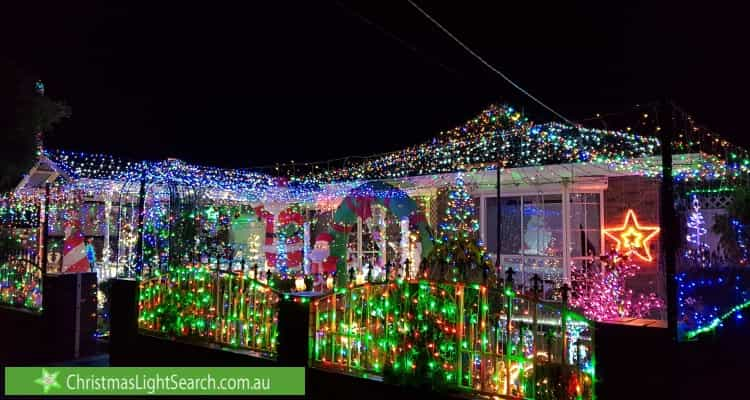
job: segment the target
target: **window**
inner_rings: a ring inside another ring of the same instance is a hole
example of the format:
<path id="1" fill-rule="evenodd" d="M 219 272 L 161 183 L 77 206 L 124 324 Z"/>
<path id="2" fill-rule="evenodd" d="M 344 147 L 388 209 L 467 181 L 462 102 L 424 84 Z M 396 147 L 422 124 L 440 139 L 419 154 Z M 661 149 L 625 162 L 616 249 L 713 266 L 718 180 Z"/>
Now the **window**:
<path id="1" fill-rule="evenodd" d="M 521 201 L 520 197 L 505 197 L 501 199 L 502 212 L 501 231 L 501 254 L 521 254 L 522 242 L 522 230 L 521 226 L 522 222 Z M 486 198 L 485 203 L 485 219 L 486 223 L 485 232 L 485 241 L 489 252 L 495 253 L 497 249 L 497 198 Z"/>
<path id="2" fill-rule="evenodd" d="M 527 196 L 523 198 L 523 254 L 530 255 L 560 257 L 562 256 L 563 239 L 562 234 L 563 225 L 562 222 L 562 203 L 560 195 L 546 195 L 544 196 Z"/>
<path id="3" fill-rule="evenodd" d="M 519 283 L 528 284 L 528 280 L 535 274 L 540 274 L 545 280 L 559 282 L 562 278 L 563 235 L 562 196 L 558 194 L 537 194 L 539 195 L 504 197 L 500 199 L 501 211 L 500 225 L 501 243 L 501 262 L 503 269 L 512 268 L 520 274 L 515 277 Z M 498 221 L 497 198 L 485 198 L 485 239 L 490 253 L 497 253 L 497 231 Z"/>
<path id="4" fill-rule="evenodd" d="M 600 203 L 599 194 L 593 193 L 574 193 L 569 195 L 570 201 L 570 228 L 569 233 L 570 255 L 572 258 L 583 257 L 594 257 L 601 254 L 600 237 L 601 233 L 600 208 Z"/>
<path id="5" fill-rule="evenodd" d="M 519 273 L 516 277 L 518 283 L 530 284 L 529 279 L 535 274 L 539 274 L 545 281 L 560 284 L 564 276 L 564 259 L 566 250 L 571 262 L 585 262 L 601 254 L 601 201 L 599 193 L 570 193 L 569 198 L 569 218 L 566 224 L 563 217 L 563 198 L 561 194 L 544 194 L 504 197 L 500 199 L 501 214 L 500 218 L 501 252 L 500 258 L 503 269 L 512 268 Z M 498 207 L 497 198 L 487 197 L 484 202 L 484 238 L 489 252 L 495 254 L 497 250 Z M 564 229 L 568 229 L 567 250 L 564 241 Z"/>

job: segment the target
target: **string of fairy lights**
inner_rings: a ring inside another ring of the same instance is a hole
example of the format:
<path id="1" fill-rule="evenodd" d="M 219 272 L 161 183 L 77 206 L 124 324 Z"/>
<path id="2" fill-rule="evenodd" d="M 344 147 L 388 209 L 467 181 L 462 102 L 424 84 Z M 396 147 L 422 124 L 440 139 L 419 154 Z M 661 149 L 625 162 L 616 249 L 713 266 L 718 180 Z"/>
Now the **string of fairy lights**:
<path id="1" fill-rule="evenodd" d="M 432 140 L 400 151 L 345 161 L 345 165 L 335 162 L 278 165 L 274 173 L 266 173 L 261 169 L 224 169 L 193 165 L 177 160 L 155 161 L 132 161 L 108 155 L 44 149 L 43 156 L 65 176 L 53 186 L 50 218 L 51 224 L 66 218 L 65 211 L 82 203 L 80 199 L 63 199 L 65 192 L 75 192 L 82 197 L 103 196 L 117 193 L 121 202 L 136 202 L 139 182 L 144 181 L 152 201 L 145 218 L 144 238 L 148 254 L 157 264 L 164 263 L 160 258 L 169 251 L 169 231 L 163 229 L 170 213 L 159 206 L 175 187 L 200 188 L 200 195 L 207 197 L 215 204 L 261 203 L 271 201 L 294 203 L 319 203 L 327 199 L 344 197 L 366 180 L 405 181 L 414 176 L 433 176 L 461 172 L 468 176 L 496 169 L 500 157 L 502 169 L 508 169 L 570 163 L 594 163 L 615 171 L 653 177 L 660 176 L 660 142 L 656 137 L 661 129 L 658 114 L 638 109 L 637 123 L 619 130 L 600 129 L 556 123 L 536 124 L 510 106 L 492 105 L 461 126 L 441 133 Z M 706 194 L 728 192 L 750 174 L 750 156 L 748 152 L 700 126 L 686 113 L 680 111 L 673 116 L 675 139 L 672 144 L 677 162 L 674 169 L 675 182 L 690 191 Z M 0 197 L 0 222 L 11 224 L 37 225 L 41 191 L 30 190 Z M 734 225 L 741 247 L 746 255 L 745 228 L 738 220 Z M 388 193 L 362 193 L 377 197 L 400 196 L 405 192 L 393 191 Z M 103 215 L 95 210 L 93 220 L 102 223 Z M 441 180 L 430 179 L 430 185 Z M 697 153 L 699 157 L 684 157 Z M 280 258 L 286 257 L 282 250 Z"/>
<path id="2" fill-rule="evenodd" d="M 383 375 L 393 383 L 428 384 L 445 387 L 466 388 L 485 393 L 544 398 L 566 387 L 578 387 L 579 392 L 572 394 L 587 398 L 593 382 L 594 370 L 590 325 L 580 315 L 561 313 L 559 309 L 547 308 L 528 300 L 513 292 L 489 289 L 485 286 L 431 281 L 413 281 L 398 280 L 343 288 L 332 294 L 314 301 L 316 334 L 313 349 L 314 363 L 325 367 L 344 368 L 356 373 Z M 561 380 L 559 375 L 533 369 L 541 365 L 568 365 L 582 373 L 575 384 Z M 564 336 L 574 350 L 566 354 L 560 344 Z M 482 367 L 489 356 L 495 361 L 490 369 Z"/>
<path id="3" fill-rule="evenodd" d="M 101 181 L 136 182 L 142 179 L 152 182 L 168 182 L 234 193 L 243 199 L 264 199 L 270 196 L 287 196 L 289 200 L 308 200 L 315 194 L 330 188 L 325 186 L 333 182 L 391 179 L 454 172 L 462 170 L 476 171 L 491 170 L 497 167 L 497 158 L 501 156 L 503 169 L 566 163 L 598 163 L 616 170 L 653 176 L 660 175 L 660 168 L 642 160 L 660 155 L 659 139 L 651 136 L 636 134 L 628 127 L 624 132 L 573 126 L 557 123 L 535 124 L 511 107 L 493 105 L 463 125 L 441 133 L 433 140 L 399 151 L 365 158 L 361 161 L 347 162 L 345 167 L 337 167 L 331 162 L 287 164 L 276 167 L 279 171 L 275 176 L 259 172 L 195 166 L 176 160 L 153 162 L 126 161 L 109 155 L 47 150 L 44 155 L 72 177 Z M 678 166 L 674 173 L 676 181 L 712 180 L 718 182 L 750 172 L 750 157 L 748 153 L 714 134 L 691 125 L 672 145 L 677 153 L 700 153 L 704 157 L 693 165 Z M 278 179 L 285 172 L 289 178 Z M 324 165 L 334 165 L 330 168 L 320 168 Z"/>

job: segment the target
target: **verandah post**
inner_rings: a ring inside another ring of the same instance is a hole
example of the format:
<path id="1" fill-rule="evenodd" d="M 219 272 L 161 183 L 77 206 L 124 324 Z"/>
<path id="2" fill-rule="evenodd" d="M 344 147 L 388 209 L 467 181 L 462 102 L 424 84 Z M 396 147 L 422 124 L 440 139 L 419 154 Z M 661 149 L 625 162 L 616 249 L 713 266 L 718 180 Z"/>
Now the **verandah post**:
<path id="1" fill-rule="evenodd" d="M 43 210 L 39 220 L 40 227 L 41 265 L 42 274 L 47 275 L 48 257 L 48 222 L 50 190 L 50 184 L 48 181 L 45 185 L 45 191 L 44 200 L 42 208 Z"/>
<path id="2" fill-rule="evenodd" d="M 662 165 L 662 178 L 660 188 L 660 215 L 661 233 L 660 237 L 663 250 L 667 295 L 667 315 L 668 327 L 672 341 L 677 342 L 677 291 L 675 278 L 676 272 L 676 250 L 677 246 L 676 239 L 679 235 L 676 215 L 674 207 L 674 197 L 672 163 L 673 114 L 673 105 L 669 102 L 665 102 L 664 107 L 658 118 L 661 135 Z"/>
<path id="3" fill-rule="evenodd" d="M 143 241 L 144 219 L 145 206 L 146 186 L 145 178 L 143 176 L 140 181 L 137 221 L 137 238 L 135 251 L 136 255 L 136 261 L 135 272 L 138 278 L 142 271 L 144 263 L 143 254 Z"/>

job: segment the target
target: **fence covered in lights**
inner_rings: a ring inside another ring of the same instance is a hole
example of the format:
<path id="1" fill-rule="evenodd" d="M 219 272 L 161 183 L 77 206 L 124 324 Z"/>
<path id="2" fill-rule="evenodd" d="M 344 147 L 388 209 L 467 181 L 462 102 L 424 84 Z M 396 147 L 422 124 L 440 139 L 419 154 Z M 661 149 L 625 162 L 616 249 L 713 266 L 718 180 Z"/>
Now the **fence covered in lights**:
<path id="1" fill-rule="evenodd" d="M 205 343 L 209 343 L 254 351 L 268 357 L 275 357 L 278 320 L 279 293 L 272 288 L 254 279 L 252 275 L 218 270 L 212 265 L 198 263 L 172 269 L 169 273 L 140 281 L 139 316 L 139 327 L 145 331 Z"/>
<path id="2" fill-rule="evenodd" d="M 9 254 L 0 254 L 0 305 L 7 305 L 34 311 L 42 311 L 42 272 L 37 264 L 33 253 L 25 252 L 17 252 Z"/>
<path id="3" fill-rule="evenodd" d="M 508 291 L 501 291 L 480 286 L 451 283 L 399 281 L 349 287 L 313 301 L 313 329 L 310 343 L 313 366 L 369 377 L 382 377 L 385 381 L 398 384 L 430 385 L 437 389 L 541 399 L 594 398 L 594 383 L 593 324 L 579 315 L 568 311 L 559 305 L 552 305 Z"/>
<path id="4" fill-rule="evenodd" d="M 15 193 L 7 195 L 0 194 L 0 304 L 35 311 L 42 311 L 42 271 L 40 267 L 38 232 L 38 225 L 40 206 L 40 201 L 36 196 L 25 193 Z"/>

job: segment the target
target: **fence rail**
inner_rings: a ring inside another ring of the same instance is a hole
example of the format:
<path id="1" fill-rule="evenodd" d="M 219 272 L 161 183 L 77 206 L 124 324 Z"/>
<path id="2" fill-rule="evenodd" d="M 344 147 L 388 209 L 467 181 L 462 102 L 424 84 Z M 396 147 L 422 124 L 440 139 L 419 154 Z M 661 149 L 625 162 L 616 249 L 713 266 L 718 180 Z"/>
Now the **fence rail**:
<path id="1" fill-rule="evenodd" d="M 312 310 L 314 321 L 311 354 L 312 364 L 317 367 L 367 376 L 375 375 L 393 383 L 423 385 L 427 384 L 441 390 L 465 391 L 514 398 L 557 399 L 593 399 L 594 374 L 593 325 L 588 320 L 558 304 L 549 304 L 505 290 L 489 289 L 483 286 L 449 283 L 397 281 L 386 283 L 351 286 L 314 301 Z"/>
<path id="2" fill-rule="evenodd" d="M 139 327 L 145 330 L 177 337 L 191 338 L 199 341 L 255 351 L 269 357 L 276 357 L 279 293 L 273 289 L 240 272 L 236 273 L 214 269 L 205 264 L 192 264 L 175 269 L 164 275 L 141 281 L 139 304 Z"/>
<path id="3" fill-rule="evenodd" d="M 36 311 L 42 311 L 42 272 L 37 263 L 36 255 L 30 251 L 17 251 L 13 252 L 5 252 L 0 254 L 0 304 Z"/>

